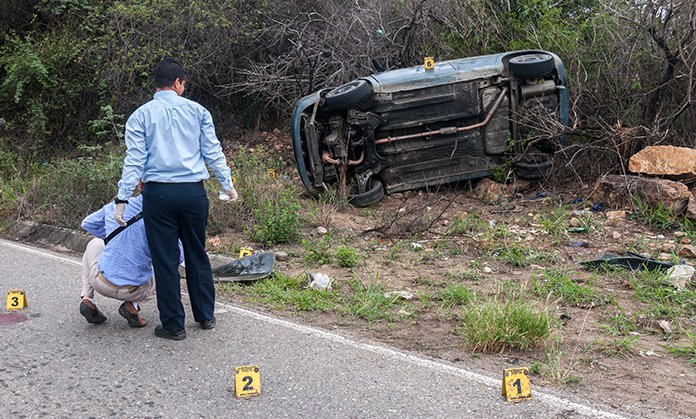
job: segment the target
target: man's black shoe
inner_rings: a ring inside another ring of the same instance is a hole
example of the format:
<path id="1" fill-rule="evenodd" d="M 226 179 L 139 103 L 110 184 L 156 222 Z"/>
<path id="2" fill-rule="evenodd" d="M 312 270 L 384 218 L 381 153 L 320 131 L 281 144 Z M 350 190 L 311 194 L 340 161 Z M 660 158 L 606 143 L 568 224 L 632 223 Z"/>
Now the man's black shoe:
<path id="1" fill-rule="evenodd" d="M 88 322 L 92 324 L 96 324 L 103 323 L 107 319 L 96 306 L 90 301 L 85 299 L 81 303 L 79 307 L 80 313 L 85 317 Z"/>
<path id="2" fill-rule="evenodd" d="M 202 329 L 207 330 L 214 329 L 216 324 L 216 319 L 214 315 L 211 320 L 209 320 L 201 322 L 200 323 Z"/>
<path id="3" fill-rule="evenodd" d="M 177 332 L 171 332 L 165 329 L 162 325 L 158 325 L 155 329 L 154 334 L 158 337 L 177 341 L 186 339 L 186 333 L 185 328 Z"/>

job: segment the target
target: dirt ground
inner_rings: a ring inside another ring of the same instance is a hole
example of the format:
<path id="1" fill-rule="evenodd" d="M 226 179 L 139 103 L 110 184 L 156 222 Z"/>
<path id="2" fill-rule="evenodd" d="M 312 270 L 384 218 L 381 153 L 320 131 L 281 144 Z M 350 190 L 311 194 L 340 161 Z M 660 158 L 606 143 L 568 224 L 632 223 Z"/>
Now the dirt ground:
<path id="1" fill-rule="evenodd" d="M 405 314 L 386 321 L 369 322 L 337 312 L 300 311 L 271 309 L 232 293 L 222 293 L 220 298 L 252 306 L 258 310 L 296 319 L 307 324 L 365 338 L 493 373 L 515 366 L 540 366 L 540 372 L 533 376 L 533 385 L 563 389 L 642 417 L 696 416 L 696 366 L 686 357 L 676 357 L 663 346 L 685 344 L 685 331 L 696 330 L 694 303 L 678 317 L 662 318 L 651 313 L 651 304 L 637 300 L 630 272 L 593 272 L 583 268 L 578 262 L 595 259 L 607 252 L 619 254 L 632 250 L 657 256 L 662 251 L 688 241 L 693 232 L 684 237 L 674 231 L 650 229 L 629 214 L 626 220 L 611 221 L 603 211 L 591 212 L 592 202 L 572 200 L 589 192 L 543 191 L 535 187 L 520 190 L 496 203 L 485 202 L 466 187 L 454 187 L 434 193 L 412 192 L 387 197 L 382 203 L 367 209 L 344 208 L 339 210 L 327 208 L 314 215 L 314 222 L 302 231 L 306 244 L 282 245 L 263 250 L 287 252 L 290 258 L 277 264 L 275 269 L 291 276 L 301 276 L 308 272 L 321 272 L 329 275 L 337 285 L 358 277 L 363 283 L 377 279 L 389 290 L 405 290 L 415 295 Z M 427 305 L 423 297 L 439 290 L 456 277 L 479 295 L 489 299 L 504 298 L 512 293 L 543 309 L 550 310 L 563 324 L 544 345 L 529 350 L 482 353 L 468 347 L 457 332 L 458 313 Z M 576 283 L 589 285 L 606 298 L 607 303 L 576 305 L 562 302 L 553 295 L 541 296 L 530 292 L 534 275 L 551 268 L 567 271 Z M 356 248 L 361 259 L 355 268 L 348 269 L 329 264 L 319 266 L 306 263 L 307 243 L 321 241 L 324 229 L 333 236 L 332 245 L 339 243 Z M 507 226 L 508 239 L 534 249 L 540 256 L 525 267 L 516 267 L 490 250 L 496 246 L 487 232 L 501 225 Z M 610 335 L 606 326 L 622 311 L 636 326 L 629 334 Z M 251 246 L 257 251 L 261 249 L 242 235 L 219 235 L 218 250 L 235 245 Z M 562 232 L 554 236 L 540 220 L 549 219 L 560 205 L 563 211 Z M 467 231 L 452 235 L 452 229 L 458 221 L 469 219 L 479 223 Z M 576 214 L 588 232 L 568 233 Z M 673 330 L 669 333 L 658 324 L 666 319 Z"/>

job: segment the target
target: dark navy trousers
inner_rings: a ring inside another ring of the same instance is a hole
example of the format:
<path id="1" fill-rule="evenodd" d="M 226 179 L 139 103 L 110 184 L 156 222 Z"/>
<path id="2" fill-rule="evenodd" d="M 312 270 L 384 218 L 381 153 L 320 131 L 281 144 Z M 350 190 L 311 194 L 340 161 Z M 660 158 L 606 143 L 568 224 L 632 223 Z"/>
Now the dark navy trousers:
<path id="1" fill-rule="evenodd" d="M 182 242 L 185 260 L 186 282 L 195 322 L 209 321 L 213 318 L 215 295 L 211 266 L 205 248 L 205 232 L 208 218 L 209 202 L 202 182 L 188 183 L 160 183 L 148 182 L 143 184 L 143 217 L 155 275 L 157 302 L 161 322 L 166 331 L 177 332 L 185 328 L 185 314 L 181 299 L 178 238 Z"/>

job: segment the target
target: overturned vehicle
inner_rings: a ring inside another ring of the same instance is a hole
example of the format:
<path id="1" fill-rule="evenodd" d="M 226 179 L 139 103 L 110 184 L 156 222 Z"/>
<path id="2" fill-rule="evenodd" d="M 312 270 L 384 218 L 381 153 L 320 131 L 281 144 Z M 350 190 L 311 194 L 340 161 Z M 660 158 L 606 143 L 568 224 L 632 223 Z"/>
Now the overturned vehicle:
<path id="1" fill-rule="evenodd" d="M 379 202 L 386 194 L 488 176 L 496 167 L 511 165 L 517 176 L 524 178 L 543 178 L 551 168 L 553 151 L 564 141 L 564 130 L 568 123 L 568 97 L 565 68 L 560 58 L 550 52 L 526 50 L 453 60 L 388 71 L 360 78 L 339 87 L 323 89 L 299 100 L 294 110 L 290 126 L 295 158 L 301 180 L 309 192 L 315 194 L 331 186 L 341 186 L 353 205 L 363 207 Z"/>

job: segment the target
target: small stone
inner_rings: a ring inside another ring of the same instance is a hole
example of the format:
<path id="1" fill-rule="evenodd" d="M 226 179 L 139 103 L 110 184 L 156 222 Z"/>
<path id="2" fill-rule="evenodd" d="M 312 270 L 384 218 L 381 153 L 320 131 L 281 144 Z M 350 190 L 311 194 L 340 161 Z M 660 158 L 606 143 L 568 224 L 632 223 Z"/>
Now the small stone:
<path id="1" fill-rule="evenodd" d="M 486 266 L 481 270 L 485 273 L 488 274 L 492 273 L 492 269 L 491 268 Z"/>
<path id="2" fill-rule="evenodd" d="M 582 226 L 582 223 L 578 218 L 574 217 L 570 219 L 570 225 L 573 227 L 578 227 Z"/>
<path id="3" fill-rule="evenodd" d="M 677 238 L 681 238 L 686 236 L 687 234 L 686 232 L 678 231 L 674 233 L 674 236 Z"/>
<path id="4" fill-rule="evenodd" d="M 449 225 L 449 221 L 447 220 L 442 220 L 442 223 L 440 223 L 444 226 L 448 226 Z"/>
<path id="5" fill-rule="evenodd" d="M 659 327 L 666 333 L 664 334 L 672 334 L 672 329 L 671 325 L 668 321 L 664 320 L 662 320 L 658 322 Z"/>
<path id="6" fill-rule="evenodd" d="M 321 227 L 317 227 L 317 233 L 321 235 L 325 235 L 329 232 L 328 231 L 325 227 L 319 226 Z"/>
<path id="7" fill-rule="evenodd" d="M 660 250 L 662 252 L 666 253 L 673 252 L 675 249 L 676 251 L 676 245 L 671 243 L 665 243 L 661 245 Z"/>
<path id="8" fill-rule="evenodd" d="M 405 213 L 406 211 L 406 209 L 402 207 L 403 208 L 399 208 L 398 211 L 398 213 Z"/>
<path id="9" fill-rule="evenodd" d="M 626 219 L 627 217 L 627 212 L 623 210 L 619 210 L 615 211 L 607 211 L 606 215 L 608 220 L 617 221 L 621 221 Z"/>
<path id="10" fill-rule="evenodd" d="M 385 293 L 384 296 L 386 298 L 401 298 L 407 300 L 411 300 L 415 297 L 414 296 L 411 292 L 403 290 L 399 290 L 401 291 L 390 291 Z"/>
<path id="11" fill-rule="evenodd" d="M 683 244 L 691 244 L 692 242 L 692 240 L 688 238 L 683 238 L 679 241 Z"/>
<path id="12" fill-rule="evenodd" d="M 277 261 L 286 261 L 288 258 L 288 253 L 282 251 L 279 251 L 275 252 L 275 257 Z"/>
<path id="13" fill-rule="evenodd" d="M 686 244 L 688 245 L 682 245 L 680 251 L 679 249 L 678 255 L 682 257 L 692 258 L 696 258 L 696 246 Z"/>
<path id="14" fill-rule="evenodd" d="M 621 233 L 615 231 L 612 233 L 612 237 L 614 240 L 618 240 L 622 238 L 622 237 Z"/>
<path id="15" fill-rule="evenodd" d="M 671 255 L 667 253 L 661 253 L 658 255 L 658 259 L 663 261 L 667 261 L 671 259 Z"/>

